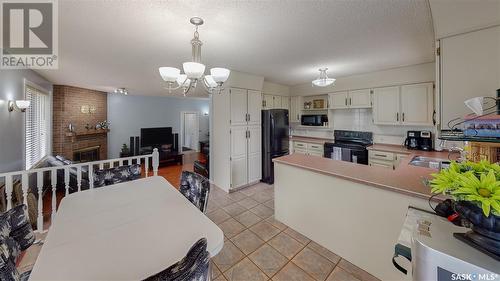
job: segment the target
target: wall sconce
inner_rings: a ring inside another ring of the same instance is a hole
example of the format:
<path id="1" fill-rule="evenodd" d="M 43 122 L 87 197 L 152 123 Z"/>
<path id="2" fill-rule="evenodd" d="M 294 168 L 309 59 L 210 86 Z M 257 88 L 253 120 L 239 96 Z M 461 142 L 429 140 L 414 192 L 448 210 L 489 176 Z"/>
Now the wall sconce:
<path id="1" fill-rule="evenodd" d="M 25 112 L 28 107 L 29 109 L 30 103 L 30 101 L 28 100 L 9 100 L 8 103 L 8 111 L 11 112 L 15 110 L 16 109 L 20 111 L 21 112 Z"/>

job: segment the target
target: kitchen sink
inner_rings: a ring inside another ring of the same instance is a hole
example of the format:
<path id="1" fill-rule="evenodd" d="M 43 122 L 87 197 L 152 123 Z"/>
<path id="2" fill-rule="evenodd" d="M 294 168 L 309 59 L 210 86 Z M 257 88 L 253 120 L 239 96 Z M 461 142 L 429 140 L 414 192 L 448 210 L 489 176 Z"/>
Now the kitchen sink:
<path id="1" fill-rule="evenodd" d="M 420 156 L 415 156 L 409 163 L 409 165 L 430 168 L 439 170 L 442 169 L 449 167 L 450 161 L 447 159 L 434 158 L 430 157 Z"/>

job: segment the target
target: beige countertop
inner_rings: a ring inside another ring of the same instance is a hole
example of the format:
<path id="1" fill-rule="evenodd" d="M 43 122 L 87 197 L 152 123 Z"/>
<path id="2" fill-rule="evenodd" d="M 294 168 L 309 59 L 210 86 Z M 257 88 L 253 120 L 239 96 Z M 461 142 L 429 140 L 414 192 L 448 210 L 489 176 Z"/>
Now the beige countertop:
<path id="1" fill-rule="evenodd" d="M 423 179 L 431 179 L 431 174 L 437 172 L 437 170 L 409 165 L 408 164 L 413 157 L 418 155 L 422 156 L 435 157 L 447 159 L 449 153 L 445 152 L 431 152 L 411 150 L 405 152 L 411 155 L 402 160 L 395 170 L 379 167 L 329 159 L 329 158 L 299 154 L 296 153 L 273 159 L 274 162 L 293 166 L 328 175 L 330 175 L 384 189 L 422 198 L 427 199 L 431 196 L 430 188 L 424 184 Z M 378 148 L 378 145 L 373 146 Z"/>
<path id="2" fill-rule="evenodd" d="M 326 142 L 331 142 L 335 141 L 333 139 L 321 138 L 311 137 L 295 136 L 291 136 L 290 135 L 289 140 L 294 141 L 300 141 L 312 143 L 323 144 Z"/>

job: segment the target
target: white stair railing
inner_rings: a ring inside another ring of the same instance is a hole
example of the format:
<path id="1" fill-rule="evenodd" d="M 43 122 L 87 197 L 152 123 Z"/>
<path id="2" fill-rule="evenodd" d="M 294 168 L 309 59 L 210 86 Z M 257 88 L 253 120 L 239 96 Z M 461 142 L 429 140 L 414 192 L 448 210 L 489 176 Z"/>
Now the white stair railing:
<path id="1" fill-rule="evenodd" d="M 76 168 L 76 184 L 77 192 L 82 191 L 82 180 L 88 180 L 88 189 L 94 189 L 93 176 L 93 171 L 99 169 L 110 168 L 119 166 L 137 164 L 143 164 L 145 177 L 149 177 L 150 159 L 154 177 L 158 175 L 159 159 L 159 150 L 155 148 L 152 154 L 113 159 L 67 165 L 62 166 L 46 167 L 20 171 L 16 171 L 4 173 L 0 173 L 0 186 L 5 183 L 5 194 L 0 194 L 0 196 L 5 196 L 6 200 L 6 211 L 13 207 L 14 182 L 20 181 L 22 193 L 22 202 L 27 205 L 29 204 L 28 195 L 30 188 L 38 194 L 38 204 L 36 222 L 37 220 L 37 231 L 40 232 L 44 230 L 43 213 L 43 204 L 44 188 L 47 193 L 51 193 L 51 219 L 54 220 L 57 210 L 57 189 L 58 179 L 57 175 L 59 170 L 63 171 L 64 197 L 70 193 L 70 169 Z M 87 176 L 84 178 L 82 167 L 87 167 Z M 36 183 L 29 183 L 36 178 Z M 50 183 L 49 186 L 44 186 L 44 183 Z"/>

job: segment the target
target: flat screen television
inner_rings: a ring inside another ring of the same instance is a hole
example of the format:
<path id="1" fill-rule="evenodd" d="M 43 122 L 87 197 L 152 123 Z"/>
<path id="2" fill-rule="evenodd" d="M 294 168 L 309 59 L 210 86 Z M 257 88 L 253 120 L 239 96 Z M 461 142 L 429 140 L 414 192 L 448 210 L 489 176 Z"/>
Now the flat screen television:
<path id="1" fill-rule="evenodd" d="M 159 127 L 155 128 L 141 128 L 141 147 L 155 146 L 159 146 L 165 144 L 173 144 L 172 127 Z"/>

